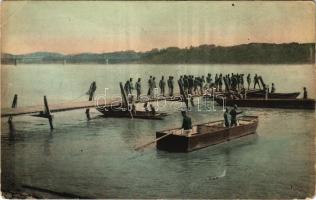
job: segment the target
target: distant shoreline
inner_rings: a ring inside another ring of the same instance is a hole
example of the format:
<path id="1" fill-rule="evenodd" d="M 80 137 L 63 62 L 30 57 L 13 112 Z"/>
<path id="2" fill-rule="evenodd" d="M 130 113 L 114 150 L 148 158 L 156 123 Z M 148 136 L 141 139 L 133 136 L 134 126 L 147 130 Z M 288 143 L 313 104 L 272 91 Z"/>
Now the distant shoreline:
<path id="1" fill-rule="evenodd" d="M 150 51 L 145 52 L 125 51 L 105 53 L 84 53 L 68 55 L 52 52 L 37 52 L 28 54 L 16 55 L 5 53 L 1 53 L 1 63 L 9 65 L 28 64 L 185 64 L 183 65 L 192 64 L 315 64 L 315 43 L 303 43 L 305 44 L 293 43 L 276 44 L 270 43 L 250 43 L 227 47 L 211 45 L 202 45 L 195 47 L 184 48 L 172 47 L 161 49 L 153 49 Z"/>

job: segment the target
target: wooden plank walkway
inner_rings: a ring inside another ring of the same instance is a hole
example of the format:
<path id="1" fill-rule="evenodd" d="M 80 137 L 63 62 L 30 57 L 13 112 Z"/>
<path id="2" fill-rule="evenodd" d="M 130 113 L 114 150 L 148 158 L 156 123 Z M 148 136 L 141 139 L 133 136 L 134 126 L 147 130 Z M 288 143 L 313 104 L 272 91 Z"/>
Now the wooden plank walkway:
<path id="1" fill-rule="evenodd" d="M 97 107 L 97 103 L 95 99 L 91 101 L 87 101 L 73 102 L 75 101 L 61 103 L 57 104 L 49 104 L 49 108 L 51 113 L 56 112 L 60 112 L 73 110 L 82 109 L 93 108 Z M 27 106 L 23 107 L 9 108 L 1 108 L 1 117 L 15 116 L 22 115 L 39 113 L 45 110 L 44 107 L 44 103 L 43 105 Z M 105 100 L 101 100 L 98 102 L 98 106 L 111 106 L 112 103 L 118 102 L 118 100 L 114 100 L 107 99 L 105 104 Z M 170 98 L 166 98 L 150 99 L 144 98 L 147 100 L 141 101 L 136 101 L 136 103 L 143 103 L 153 101 L 157 101 L 155 100 L 161 101 L 167 99 L 165 100 L 170 100 Z M 179 99 L 179 96 L 174 97 Z"/>
<path id="2" fill-rule="evenodd" d="M 88 101 L 78 101 L 77 102 L 73 101 L 55 104 L 49 104 L 49 108 L 51 113 L 58 112 L 68 111 L 82 109 L 93 108 L 97 107 L 97 103 L 96 100 Z M 44 111 L 45 110 L 44 105 L 44 104 L 40 105 L 30 106 L 11 108 L 1 108 L 1 117 L 17 116 L 22 115 L 33 114 L 37 114 Z M 180 95 L 179 94 L 175 94 L 175 96 L 171 98 L 172 97 L 163 97 L 161 96 L 157 98 L 143 98 L 143 100 L 137 101 L 134 102 L 136 103 L 141 103 L 157 101 L 161 101 L 165 100 L 170 101 L 174 100 L 176 101 L 180 99 Z M 111 104 L 120 101 L 117 99 L 115 100 L 107 99 L 105 104 L 104 100 L 100 100 L 98 103 L 98 106 L 111 106 Z M 199 97 L 203 95 L 201 95 L 193 95 L 193 97 Z"/>
<path id="3" fill-rule="evenodd" d="M 79 109 L 92 108 L 96 107 L 96 101 L 83 101 L 79 102 L 68 102 L 57 104 L 50 104 L 49 106 L 50 112 L 58 112 L 74 110 Z M 39 113 L 43 111 L 44 111 L 44 103 L 43 105 L 29 106 L 24 107 L 8 108 L 1 108 L 1 117 L 15 116 L 29 114 Z M 106 105 L 104 101 L 100 102 L 99 102 L 98 106 L 110 106 L 112 102 L 113 101 L 108 101 L 107 100 Z"/>

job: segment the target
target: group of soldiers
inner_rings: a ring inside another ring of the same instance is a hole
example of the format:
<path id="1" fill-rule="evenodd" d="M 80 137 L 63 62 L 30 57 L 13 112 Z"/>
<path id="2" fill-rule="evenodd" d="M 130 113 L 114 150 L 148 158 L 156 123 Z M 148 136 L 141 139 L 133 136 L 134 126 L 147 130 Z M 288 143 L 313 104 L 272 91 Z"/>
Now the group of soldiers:
<path id="1" fill-rule="evenodd" d="M 174 94 L 174 77 L 170 75 L 166 81 L 163 75 L 159 81 L 159 83 L 160 95 L 165 96 L 166 96 L 166 86 L 168 86 L 168 94 L 169 96 L 173 96 Z M 136 95 L 138 101 L 142 92 L 142 87 L 141 78 L 138 78 L 138 79 L 134 86 L 133 82 L 133 78 L 131 78 L 125 82 L 124 89 L 127 95 L 128 94 L 133 94 L 134 88 L 136 91 Z M 157 87 L 156 77 L 152 76 L 150 76 L 148 80 L 148 87 L 147 96 L 154 97 L 155 93 L 155 90 Z"/>
<path id="2" fill-rule="evenodd" d="M 213 80 L 212 74 L 209 73 L 205 76 L 181 75 L 178 81 L 182 86 L 186 94 L 196 95 L 200 94 L 201 96 L 206 90 L 215 89 L 215 91 L 223 92 L 223 85 L 225 85 L 226 92 L 230 90 L 236 91 L 240 91 L 246 88 L 245 85 L 244 74 L 233 73 L 224 75 L 216 73 Z M 148 80 L 148 87 L 147 96 L 154 97 L 155 94 L 159 94 L 166 97 L 166 87 L 168 87 L 168 96 L 172 97 L 174 94 L 174 89 L 175 85 L 173 76 L 169 76 L 167 81 L 163 75 L 159 81 L 157 81 L 155 76 L 150 76 Z M 127 94 L 133 94 L 133 91 L 136 90 L 137 99 L 139 99 L 142 92 L 142 87 L 141 78 L 138 78 L 135 84 L 133 82 L 133 78 L 131 78 L 125 82 L 124 89 Z M 260 78 L 263 85 L 262 77 L 256 74 L 253 78 L 253 87 L 255 90 L 258 86 L 261 90 L 260 82 Z M 248 91 L 251 87 L 252 79 L 249 73 L 246 78 Z M 275 92 L 274 84 L 272 84 L 271 92 Z M 154 90 L 157 89 L 157 92 Z"/>
<path id="3" fill-rule="evenodd" d="M 243 112 L 237 110 L 237 105 L 233 105 L 235 106 L 229 111 L 229 110 L 227 107 L 226 109 L 223 116 L 224 118 L 224 123 L 225 127 L 229 128 L 230 127 L 238 126 L 237 121 L 237 115 L 241 114 Z M 182 117 L 183 117 L 182 124 L 183 134 L 188 135 L 190 135 L 192 132 L 192 121 L 190 117 L 186 114 L 186 111 L 181 111 Z M 229 121 L 229 117 L 230 115 L 230 119 Z"/>

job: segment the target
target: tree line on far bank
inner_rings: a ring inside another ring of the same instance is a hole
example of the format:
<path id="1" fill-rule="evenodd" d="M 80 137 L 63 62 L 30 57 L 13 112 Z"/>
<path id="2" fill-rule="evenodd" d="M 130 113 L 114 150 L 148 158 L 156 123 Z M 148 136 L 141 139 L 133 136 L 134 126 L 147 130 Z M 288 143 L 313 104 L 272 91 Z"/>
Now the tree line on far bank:
<path id="1" fill-rule="evenodd" d="M 250 43 L 240 45 L 224 47 L 225 46 L 206 45 L 202 45 L 195 47 L 182 48 L 174 47 L 170 47 L 162 49 L 153 49 L 150 51 L 144 52 L 126 51 L 95 54 L 97 53 L 86 53 L 71 55 L 65 55 L 57 53 L 43 52 L 39 52 L 22 55 L 2 54 L 1 60 L 2 64 L 36 63 L 72 63 L 76 64 L 83 63 L 113 64 L 124 63 L 162 64 L 245 64 L 280 64 L 315 63 L 315 43 L 306 43 L 302 44 L 296 43 L 277 44 L 265 43 Z"/>

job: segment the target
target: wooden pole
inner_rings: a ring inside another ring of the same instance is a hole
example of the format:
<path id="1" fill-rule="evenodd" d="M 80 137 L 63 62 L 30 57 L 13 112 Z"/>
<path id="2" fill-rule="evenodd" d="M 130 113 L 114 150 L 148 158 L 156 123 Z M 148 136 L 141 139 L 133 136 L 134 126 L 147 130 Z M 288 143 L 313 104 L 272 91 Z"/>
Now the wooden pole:
<path id="1" fill-rule="evenodd" d="M 89 101 L 92 101 L 95 91 L 96 90 L 91 87 L 93 86 L 95 82 L 94 82 L 92 83 L 91 83 L 89 91 Z M 90 120 L 91 119 L 90 114 L 89 110 L 90 112 L 90 110 L 88 107 L 85 112 L 88 120 Z"/>
<path id="2" fill-rule="evenodd" d="M 180 88 L 180 94 L 183 96 L 185 104 L 186 104 L 187 109 L 189 109 L 188 100 L 183 88 L 180 80 L 178 80 L 179 90 Z"/>
<path id="3" fill-rule="evenodd" d="M 263 80 L 261 76 L 258 77 L 258 78 L 262 85 L 264 90 L 266 89 L 266 85 Z"/>
<path id="4" fill-rule="evenodd" d="M 50 129 L 52 130 L 54 129 L 52 121 L 53 121 L 52 116 L 50 112 L 49 105 L 48 107 L 48 102 L 46 96 L 44 96 L 44 102 L 45 110 L 45 114 L 49 121 Z"/>
<path id="5" fill-rule="evenodd" d="M 16 108 L 17 104 L 17 100 L 18 96 L 19 95 L 15 94 L 14 97 L 11 108 Z M 13 117 L 11 116 L 9 116 L 8 122 L 11 123 L 12 123 L 12 121 Z"/>
<path id="6" fill-rule="evenodd" d="M 138 150 L 150 145 L 151 144 L 152 144 L 168 136 L 172 134 L 173 133 L 169 133 L 167 134 L 162 136 L 158 138 L 157 138 L 154 140 L 150 142 L 140 146 L 134 149 L 137 150 Z"/>
<path id="7" fill-rule="evenodd" d="M 125 93 L 122 82 L 120 82 L 120 87 L 121 93 L 123 100 L 123 104 L 125 104 L 125 105 L 128 110 L 130 114 L 130 116 L 133 120 L 133 115 L 131 111 L 130 109 L 129 111 L 128 104 L 128 100 Z"/>

